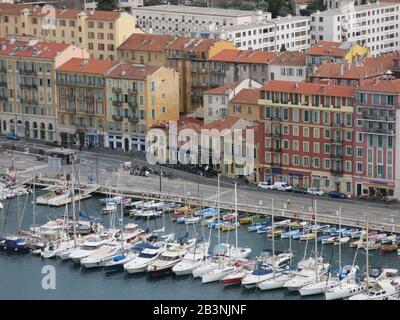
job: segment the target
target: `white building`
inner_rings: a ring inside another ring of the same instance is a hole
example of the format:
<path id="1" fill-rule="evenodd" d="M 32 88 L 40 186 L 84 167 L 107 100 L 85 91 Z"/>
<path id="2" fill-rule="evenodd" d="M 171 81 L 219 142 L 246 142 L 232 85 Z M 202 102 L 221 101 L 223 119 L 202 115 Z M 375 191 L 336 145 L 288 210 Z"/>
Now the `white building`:
<path id="1" fill-rule="evenodd" d="M 333 9 L 321 12 L 318 11 L 311 15 L 311 43 L 321 40 L 328 41 L 346 41 L 357 42 L 358 44 L 367 46 L 370 50 L 372 55 L 375 56 L 387 52 L 391 52 L 399 50 L 399 12 L 400 3 L 380 3 L 378 2 L 370 4 L 355 6 L 353 1 L 345 0 L 340 0 L 338 9 Z"/>
<path id="2" fill-rule="evenodd" d="M 267 19 L 261 22 L 226 27 L 222 28 L 220 38 L 232 41 L 239 48 L 244 50 L 251 49 L 255 50 L 260 49 L 266 51 L 280 51 L 283 47 L 289 51 L 299 51 L 308 49 L 310 46 L 310 17 L 302 16 L 293 16 L 289 15 L 285 17 L 278 17 L 274 19 Z"/>
<path id="3" fill-rule="evenodd" d="M 226 84 L 223 86 L 208 90 L 204 94 L 204 123 L 206 124 L 218 120 L 222 119 L 228 115 L 228 105 L 230 100 L 243 89 L 255 88 L 259 89 L 262 85 L 254 81 L 249 79 L 244 80 Z"/>
<path id="4" fill-rule="evenodd" d="M 136 16 L 137 22 L 137 26 L 147 33 L 162 34 L 169 34 L 182 36 L 199 37 L 204 37 L 217 38 L 219 35 L 219 28 L 226 26 L 233 26 L 262 21 L 265 19 L 271 19 L 271 13 L 259 11 L 248 11 L 216 8 L 170 5 L 158 5 L 156 6 L 146 6 L 133 9 L 132 14 Z"/>
<path id="5" fill-rule="evenodd" d="M 133 12 L 135 8 L 140 7 L 141 7 L 144 5 L 143 0 L 119 0 L 118 7 L 122 9 L 124 9 L 128 12 Z"/>

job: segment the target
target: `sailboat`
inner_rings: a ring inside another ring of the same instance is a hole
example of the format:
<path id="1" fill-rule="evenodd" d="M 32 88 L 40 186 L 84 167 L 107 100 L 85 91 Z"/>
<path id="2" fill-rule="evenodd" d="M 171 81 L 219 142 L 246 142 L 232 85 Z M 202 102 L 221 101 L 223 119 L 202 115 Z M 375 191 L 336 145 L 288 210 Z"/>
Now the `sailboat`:
<path id="1" fill-rule="evenodd" d="M 303 287 L 312 283 L 318 282 L 321 276 L 325 275 L 328 271 L 330 265 L 323 262 L 323 258 L 318 256 L 317 243 L 318 243 L 317 234 L 318 230 L 317 221 L 317 210 L 316 199 L 314 205 L 314 210 L 315 224 L 314 233 L 315 247 L 314 251 L 315 254 L 314 259 L 310 259 L 310 264 L 296 273 L 293 277 L 283 285 L 290 291 L 298 291 Z"/>
<path id="2" fill-rule="evenodd" d="M 223 278 L 229 274 L 235 272 L 236 268 L 234 264 L 235 261 L 228 261 L 225 263 L 220 262 L 218 268 L 216 268 L 203 275 L 202 276 L 202 283 L 207 283 L 221 280 Z M 251 249 L 249 248 L 243 248 L 243 249 L 238 247 L 238 239 L 237 228 L 235 228 L 235 246 L 233 249 L 236 251 L 243 250 L 248 253 L 242 258 L 245 258 L 249 253 L 250 255 Z M 235 220 L 235 224 L 239 225 L 238 221 L 237 204 L 237 185 L 235 182 L 235 215 L 234 213 Z"/>
<path id="3" fill-rule="evenodd" d="M 192 274 L 193 270 L 197 267 L 201 265 L 203 260 L 208 253 L 209 245 L 210 247 L 210 242 L 203 242 L 205 243 L 196 244 L 194 247 L 190 248 L 181 261 L 172 268 L 172 270 L 177 276 L 182 275 L 187 275 Z"/>
<path id="4" fill-rule="evenodd" d="M 368 222 L 368 218 L 366 218 L 366 261 L 367 275 L 367 279 L 366 283 L 360 281 L 356 279 L 356 273 L 358 270 L 357 266 L 354 267 L 354 261 L 353 263 L 353 267 L 349 275 L 344 279 L 343 279 L 339 285 L 326 291 L 325 294 L 325 299 L 327 300 L 344 299 L 363 292 L 368 289 L 369 277 L 369 249 Z"/>
<path id="5" fill-rule="evenodd" d="M 264 280 L 256 284 L 257 287 L 262 290 L 270 290 L 274 289 L 283 288 L 284 284 L 292 278 L 293 274 L 292 270 L 288 269 L 290 270 L 282 270 L 284 271 L 278 273 L 274 271 L 272 278 Z M 291 248 L 291 242 L 292 236 L 289 236 L 289 262 L 291 265 L 291 260 L 293 256 Z M 274 218 L 273 201 L 272 204 L 272 225 L 274 225 Z M 277 267 L 275 262 L 275 258 L 274 258 L 273 259 L 273 266 L 274 270 Z M 288 233 L 291 234 L 292 223 L 289 224 L 289 229 Z M 272 242 L 274 243 L 274 238 L 273 236 L 272 238 Z M 275 247 L 274 248 L 274 244 L 273 243 L 273 245 L 273 252 Z M 274 257 L 274 251 L 273 256 Z M 298 230 L 300 229 L 295 229 Z"/>

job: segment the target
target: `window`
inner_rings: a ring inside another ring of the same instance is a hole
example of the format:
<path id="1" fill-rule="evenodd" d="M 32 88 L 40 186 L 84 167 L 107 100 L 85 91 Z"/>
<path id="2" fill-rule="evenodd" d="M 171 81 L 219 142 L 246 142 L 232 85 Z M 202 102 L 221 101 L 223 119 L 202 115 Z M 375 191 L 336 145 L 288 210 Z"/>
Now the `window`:
<path id="1" fill-rule="evenodd" d="M 293 136 L 299 136 L 299 127 L 297 126 L 293 126 Z"/>
<path id="2" fill-rule="evenodd" d="M 89 21 L 88 24 L 88 28 L 94 28 L 94 22 L 93 21 Z"/>
<path id="3" fill-rule="evenodd" d="M 98 44 L 98 50 L 104 51 L 104 44 Z"/>
<path id="4" fill-rule="evenodd" d="M 104 27 L 104 23 L 102 22 L 98 22 L 97 25 L 98 30 L 99 29 L 103 29 Z"/>
<path id="5" fill-rule="evenodd" d="M 303 143 L 303 152 L 309 152 L 309 142 L 305 141 Z"/>
<path id="6" fill-rule="evenodd" d="M 363 164 L 359 162 L 357 162 L 356 165 L 356 170 L 358 173 L 362 173 L 363 171 Z"/>
<path id="7" fill-rule="evenodd" d="M 114 51 L 114 45 L 113 44 L 109 44 L 107 45 L 108 51 Z"/>
<path id="8" fill-rule="evenodd" d="M 113 40 L 114 38 L 114 34 L 112 33 L 108 33 L 107 36 L 108 41 L 109 40 Z"/>
<path id="9" fill-rule="evenodd" d="M 104 33 L 98 33 L 98 39 L 100 40 L 104 40 Z"/>
<path id="10" fill-rule="evenodd" d="M 307 127 L 303 127 L 303 137 L 309 137 L 309 128 Z"/>
<path id="11" fill-rule="evenodd" d="M 320 153 L 320 144 L 318 143 L 313 143 L 313 152 L 316 153 Z"/>
<path id="12" fill-rule="evenodd" d="M 319 139 L 320 137 L 320 129 L 318 128 L 313 128 L 313 136 L 315 139 Z"/>

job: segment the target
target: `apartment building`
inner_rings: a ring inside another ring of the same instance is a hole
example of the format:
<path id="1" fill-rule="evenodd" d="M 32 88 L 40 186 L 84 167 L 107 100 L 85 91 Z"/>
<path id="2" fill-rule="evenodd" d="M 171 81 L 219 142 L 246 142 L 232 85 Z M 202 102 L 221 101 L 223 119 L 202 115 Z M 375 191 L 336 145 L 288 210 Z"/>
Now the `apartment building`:
<path id="1" fill-rule="evenodd" d="M 69 43 L 85 49 L 90 53 L 91 58 L 110 60 L 115 60 L 117 56 L 117 47 L 133 33 L 141 33 L 143 32 L 135 27 L 135 18 L 126 12 L 100 11 L 73 9 L 61 9 L 47 10 L 38 6 L 23 4 L 10 5 L 8 4 L 0 4 L 0 37 L 5 37 L 9 35 L 20 35 L 33 37 L 53 42 L 64 43 Z"/>
<path id="2" fill-rule="evenodd" d="M 243 89 L 238 92 L 229 102 L 228 109 L 228 115 L 231 116 L 236 117 L 247 120 L 254 121 L 260 121 L 260 106 L 257 101 L 261 98 L 261 88 L 249 88 L 247 89 Z"/>
<path id="3" fill-rule="evenodd" d="M 243 24 L 221 28 L 219 38 L 231 41 L 239 48 L 243 50 L 251 49 L 255 50 L 259 49 L 265 51 L 282 51 L 280 50 L 296 51 L 307 50 L 310 46 L 310 17 L 304 16 L 293 16 L 289 15 L 284 17 L 279 17 L 272 19 L 267 19 L 260 22 L 255 22 L 247 24 Z"/>
<path id="4" fill-rule="evenodd" d="M 198 39 L 186 37 L 177 37 L 169 35 L 162 35 L 132 34 L 118 49 L 119 59 L 127 61 L 149 65 L 166 66 L 175 69 L 179 74 L 179 78 L 180 112 L 190 112 L 202 105 L 203 99 L 203 92 L 210 87 L 209 80 L 209 67 L 207 61 L 208 59 L 224 49 L 228 49 L 237 50 L 231 42 L 214 39 Z"/>
<path id="5" fill-rule="evenodd" d="M 314 72 L 309 75 L 310 82 L 320 83 L 318 82 L 329 80 L 330 84 L 341 85 L 349 85 L 357 88 L 363 80 L 378 78 L 385 76 L 390 76 L 395 65 L 395 60 L 398 56 L 398 53 L 389 53 L 374 57 L 370 57 L 358 60 L 354 63 L 327 63 L 321 64 L 318 68 L 314 68 Z"/>
<path id="6" fill-rule="evenodd" d="M 219 38 L 219 28 L 226 26 L 232 26 L 261 21 L 265 19 L 271 19 L 271 13 L 259 11 L 252 11 L 202 7 L 175 5 L 158 5 L 156 6 L 148 6 L 136 8 L 132 11 L 136 19 L 137 26 L 147 33 L 162 34 L 170 34 L 180 36 L 211 38 Z"/>
<path id="7" fill-rule="evenodd" d="M 107 123 L 106 146 L 113 148 L 121 148 L 125 151 L 146 151 L 146 133 L 149 128 L 161 122 L 170 121 L 179 119 L 179 93 L 177 89 L 179 86 L 179 74 L 173 69 L 160 66 L 153 66 L 137 65 L 125 62 L 121 62 L 109 70 L 106 75 L 107 115 Z"/>
<path id="8" fill-rule="evenodd" d="M 349 194 L 353 192 L 352 186 L 353 158 L 353 100 L 355 89 L 349 86 L 337 86 L 326 84 L 305 83 L 271 80 L 262 87 L 262 97 L 258 102 L 262 106 L 260 118 L 264 123 L 263 135 L 259 137 L 263 140 L 264 150 L 260 149 L 260 160 L 260 174 L 263 180 L 269 182 L 284 181 L 294 186 L 298 185 L 305 187 L 313 186 L 325 191 L 335 190 Z"/>
<path id="9" fill-rule="evenodd" d="M 250 79 L 245 79 L 245 80 L 228 83 L 223 86 L 211 89 L 204 92 L 204 109 L 203 107 L 204 115 L 204 123 L 206 124 L 218 120 L 222 119 L 228 115 L 228 107 L 229 103 L 241 90 L 251 88 L 261 88 L 262 85 Z"/>
<path id="10" fill-rule="evenodd" d="M 306 80 L 307 76 L 306 55 L 304 52 L 296 52 L 286 51 L 284 52 L 279 52 L 268 64 L 268 72 L 270 80 L 276 80 L 291 81 L 300 82 Z"/>
<path id="11" fill-rule="evenodd" d="M 117 63 L 115 62 L 104 60 L 72 58 L 57 68 L 56 72 L 57 76 L 58 112 L 58 123 L 61 142 L 65 145 L 84 145 L 94 147 L 105 147 L 105 142 L 107 105 L 106 86 L 105 73 Z"/>
<path id="12" fill-rule="evenodd" d="M 318 11 L 311 15 L 311 39 L 312 43 L 319 41 L 348 41 L 355 42 L 370 49 L 371 54 L 374 56 L 387 52 L 393 52 L 399 50 L 399 3 L 382 3 L 378 2 L 355 6 L 353 1 L 348 0 L 344 1 L 340 1 L 338 8 L 320 12 Z"/>
<path id="13" fill-rule="evenodd" d="M 13 132 L 19 136 L 50 141 L 59 141 L 57 116 L 56 68 L 73 57 L 88 57 L 88 52 L 70 44 L 52 43 L 37 40 L 25 41 L 18 41 L 14 39 L 0 39 L 0 68 L 1 120 L 1 133 L 8 133 Z"/>
<path id="14" fill-rule="evenodd" d="M 228 83 L 232 83 L 237 81 L 241 81 L 245 79 L 251 79 L 261 84 L 268 80 L 267 76 L 268 74 L 268 63 L 277 55 L 273 52 L 266 52 L 259 50 L 230 50 L 226 49 L 219 52 L 208 59 L 209 75 L 209 82 L 211 87 L 218 87 Z"/>
<path id="15" fill-rule="evenodd" d="M 383 197 L 392 196 L 399 197 L 399 157 L 395 155 L 399 147 L 399 139 L 396 139 L 396 134 L 399 130 L 398 123 L 400 100 L 400 80 L 382 80 L 376 79 L 371 81 L 364 81 L 356 90 L 356 100 L 354 116 L 355 125 L 354 164 L 354 181 L 355 195 L 360 196 L 368 196 Z"/>

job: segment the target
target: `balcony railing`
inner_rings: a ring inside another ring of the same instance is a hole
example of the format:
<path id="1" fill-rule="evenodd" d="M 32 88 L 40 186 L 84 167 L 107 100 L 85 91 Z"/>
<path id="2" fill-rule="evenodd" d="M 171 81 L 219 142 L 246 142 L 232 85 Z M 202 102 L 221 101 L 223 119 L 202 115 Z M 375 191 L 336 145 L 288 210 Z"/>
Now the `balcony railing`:
<path id="1" fill-rule="evenodd" d="M 113 101 L 112 104 L 114 106 L 121 107 L 122 105 L 122 101 Z"/>
<path id="2" fill-rule="evenodd" d="M 7 87 L 7 82 L 5 81 L 0 81 L 0 87 Z"/>
<path id="3" fill-rule="evenodd" d="M 28 75 L 35 76 L 37 75 L 37 71 L 34 70 L 20 69 L 18 70 L 20 75 Z"/>
<path id="4" fill-rule="evenodd" d="M 20 86 L 21 89 L 37 89 L 37 85 L 35 84 L 25 84 L 21 83 Z"/>
<path id="5" fill-rule="evenodd" d="M 343 169 L 341 168 L 333 168 L 329 171 L 331 171 L 331 175 L 334 176 L 342 176 L 343 174 Z"/>
<path id="6" fill-rule="evenodd" d="M 373 127 L 363 126 L 363 130 L 364 132 L 373 133 L 378 133 L 383 134 L 394 135 L 394 131 L 393 129 L 383 128 L 379 128 Z"/>
<path id="7" fill-rule="evenodd" d="M 115 121 L 122 121 L 123 120 L 123 116 L 119 115 L 112 115 L 112 119 Z"/>
<path id="8" fill-rule="evenodd" d="M 118 93 L 122 92 L 122 88 L 116 87 L 112 87 L 112 91 Z"/>
<path id="9" fill-rule="evenodd" d="M 395 121 L 395 117 L 390 115 L 386 115 L 370 114 L 366 112 L 363 112 L 363 117 L 364 119 L 375 120 L 386 121 L 390 121 L 394 122 Z"/>
<path id="10" fill-rule="evenodd" d="M 138 117 L 136 116 L 129 116 L 127 117 L 129 122 L 134 122 L 134 123 L 138 122 Z"/>
<path id="11" fill-rule="evenodd" d="M 137 89 L 135 88 L 128 88 L 128 93 L 131 94 L 137 94 Z"/>
<path id="12" fill-rule="evenodd" d="M 131 100 L 133 101 L 128 101 L 128 105 L 131 107 L 136 107 L 137 105 L 137 101 L 135 100 Z"/>

